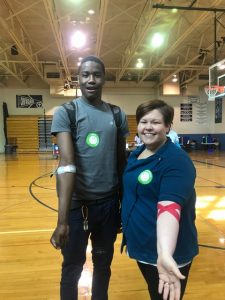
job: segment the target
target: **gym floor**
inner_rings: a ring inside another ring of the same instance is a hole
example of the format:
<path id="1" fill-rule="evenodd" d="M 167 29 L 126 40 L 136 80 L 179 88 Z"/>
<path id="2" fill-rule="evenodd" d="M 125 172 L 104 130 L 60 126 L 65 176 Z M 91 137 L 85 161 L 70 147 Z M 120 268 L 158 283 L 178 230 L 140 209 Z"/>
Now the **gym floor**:
<path id="1" fill-rule="evenodd" d="M 0 300 L 59 300 L 59 286 L 61 263 L 61 254 L 50 245 L 49 240 L 56 223 L 56 217 L 57 201 L 55 189 L 55 177 L 49 176 L 57 166 L 58 162 L 49 152 L 40 154 L 18 154 L 0 155 L 0 245 Z M 212 153 L 205 151 L 194 151 L 189 153 L 195 164 L 197 171 L 196 189 L 197 193 L 197 218 L 196 222 L 199 235 L 200 253 L 193 263 L 184 300 L 206 299 L 211 300 L 224 300 L 225 290 L 225 178 L 225 152 L 216 151 Z M 145 300 L 149 299 L 146 286 L 134 261 L 130 259 L 124 254 L 120 254 L 121 235 L 119 235 L 116 242 L 109 293 L 109 300 Z M 80 283 L 79 300 L 90 299 L 91 279 L 91 263 L 90 250 L 88 247 L 87 260 Z"/>

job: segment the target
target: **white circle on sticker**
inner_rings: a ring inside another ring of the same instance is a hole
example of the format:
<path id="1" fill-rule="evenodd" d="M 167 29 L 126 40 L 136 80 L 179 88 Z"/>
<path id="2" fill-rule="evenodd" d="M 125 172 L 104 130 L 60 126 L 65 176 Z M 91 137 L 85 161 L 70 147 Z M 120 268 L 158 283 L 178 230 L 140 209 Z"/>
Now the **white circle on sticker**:
<path id="1" fill-rule="evenodd" d="M 90 147 L 94 147 L 93 148 L 98 146 L 99 144 L 99 138 L 98 134 L 94 133 L 89 133 L 86 138 L 86 142 Z"/>
<path id="2" fill-rule="evenodd" d="M 149 170 L 144 170 L 144 171 L 140 173 L 138 177 L 138 181 L 142 184 L 148 184 L 152 181 L 153 175 L 151 171 Z"/>

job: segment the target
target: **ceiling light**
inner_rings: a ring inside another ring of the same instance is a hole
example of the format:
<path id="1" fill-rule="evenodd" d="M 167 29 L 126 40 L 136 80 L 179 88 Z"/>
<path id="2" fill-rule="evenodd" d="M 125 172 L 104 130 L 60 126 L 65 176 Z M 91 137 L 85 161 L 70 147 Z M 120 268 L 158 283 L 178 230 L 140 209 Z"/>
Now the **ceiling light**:
<path id="1" fill-rule="evenodd" d="M 95 14 L 95 11 L 91 9 L 89 11 L 88 9 L 88 14 L 92 15 Z"/>
<path id="2" fill-rule="evenodd" d="M 151 43 L 151 44 L 153 48 L 157 48 L 161 46 L 162 45 L 164 41 L 164 36 L 163 38 L 162 34 L 158 33 L 155 33 L 152 38 Z"/>
<path id="3" fill-rule="evenodd" d="M 218 69 L 223 70 L 225 69 L 225 64 L 219 64 L 218 67 Z"/>
<path id="4" fill-rule="evenodd" d="M 173 75 L 172 82 L 177 82 L 178 80 L 177 75 Z"/>
<path id="5" fill-rule="evenodd" d="M 78 48 L 82 48 L 85 45 L 86 41 L 86 36 L 80 31 L 76 31 L 72 37 L 72 47 Z"/>
<path id="6" fill-rule="evenodd" d="M 178 11 L 178 9 L 174 8 L 170 11 L 172 11 L 172 13 L 177 13 Z"/>
<path id="7" fill-rule="evenodd" d="M 73 0 L 72 1 L 76 3 L 74 4 L 80 4 L 81 1 L 82 3 L 82 0 Z"/>
<path id="8" fill-rule="evenodd" d="M 142 59 L 140 58 L 137 59 L 136 67 L 138 68 L 142 68 L 144 64 L 143 63 Z"/>

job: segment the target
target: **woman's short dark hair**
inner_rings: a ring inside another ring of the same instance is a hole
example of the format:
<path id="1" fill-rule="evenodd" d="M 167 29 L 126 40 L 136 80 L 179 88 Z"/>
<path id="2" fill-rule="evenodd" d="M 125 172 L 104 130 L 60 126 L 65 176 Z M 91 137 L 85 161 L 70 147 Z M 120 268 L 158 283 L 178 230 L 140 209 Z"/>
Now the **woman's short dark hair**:
<path id="1" fill-rule="evenodd" d="M 165 102 L 161 100 L 152 100 L 148 101 L 139 105 L 136 110 L 136 120 L 137 124 L 139 123 L 141 118 L 148 113 L 155 109 L 159 110 L 162 115 L 163 115 L 163 119 L 166 126 L 171 125 L 173 121 L 174 115 L 174 108 L 169 105 Z"/>

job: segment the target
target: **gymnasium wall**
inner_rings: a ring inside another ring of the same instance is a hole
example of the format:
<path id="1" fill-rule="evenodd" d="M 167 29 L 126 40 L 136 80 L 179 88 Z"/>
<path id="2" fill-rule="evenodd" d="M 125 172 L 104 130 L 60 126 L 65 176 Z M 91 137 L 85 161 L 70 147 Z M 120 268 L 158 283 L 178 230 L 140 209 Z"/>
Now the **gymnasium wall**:
<path id="1" fill-rule="evenodd" d="M 203 91 L 200 95 L 200 101 L 206 103 L 207 115 L 207 120 L 203 122 L 196 121 L 199 115 L 197 104 L 193 102 L 193 118 L 192 122 L 180 122 L 180 103 L 188 103 L 188 96 L 162 96 L 156 97 L 157 93 L 147 88 L 122 88 L 118 89 L 105 87 L 103 94 L 103 98 L 108 102 L 120 105 L 123 110 L 129 115 L 134 115 L 137 107 L 141 103 L 150 99 L 159 98 L 164 100 L 174 107 L 175 111 L 175 115 L 173 128 L 180 134 L 197 134 L 201 135 L 208 134 L 219 134 L 225 144 L 225 99 L 223 103 L 223 118 L 222 123 L 216 125 L 214 120 L 215 116 L 215 102 L 208 102 L 206 96 Z M 8 107 L 9 115 L 43 115 L 43 108 L 16 108 L 16 95 L 43 95 L 43 105 L 46 115 L 52 115 L 56 107 L 63 103 L 71 100 L 73 98 L 65 97 L 50 96 L 49 89 L 13 89 L 1 88 L 1 92 L 0 103 L 1 107 L 0 114 L 0 124 L 2 124 L 0 128 L 0 152 L 3 153 L 4 151 L 5 140 L 3 130 L 3 119 L 2 106 L 3 102 L 6 102 Z M 221 149 L 225 151 L 225 145 L 221 145 Z"/>

